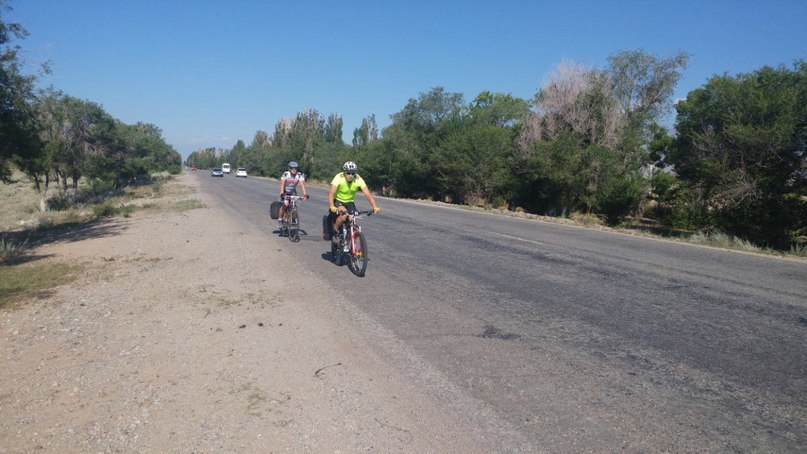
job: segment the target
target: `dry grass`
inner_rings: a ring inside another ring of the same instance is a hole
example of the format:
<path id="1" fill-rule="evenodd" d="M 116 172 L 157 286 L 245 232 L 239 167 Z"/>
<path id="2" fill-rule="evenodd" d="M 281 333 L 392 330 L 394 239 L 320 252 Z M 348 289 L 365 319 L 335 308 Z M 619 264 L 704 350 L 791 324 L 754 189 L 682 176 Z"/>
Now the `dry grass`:
<path id="1" fill-rule="evenodd" d="M 79 264 L 70 264 L 50 262 L 41 262 L 36 264 L 16 265 L 0 265 L 0 309 L 11 309 L 21 302 L 35 297 L 46 296 L 48 289 L 73 281 L 84 270 L 84 266 Z"/>
<path id="2" fill-rule="evenodd" d="M 32 227 L 36 227 L 39 222 L 40 212 L 39 207 L 40 201 L 40 197 L 24 174 L 16 170 L 12 177 L 15 182 L 10 184 L 6 184 L 0 183 L 0 232 L 5 232 L 15 230 L 21 230 Z"/>
<path id="3" fill-rule="evenodd" d="M 103 217 L 118 216 L 128 217 L 135 210 L 170 210 L 183 211 L 203 207 L 202 203 L 195 199 L 175 201 L 194 193 L 194 189 L 186 186 L 166 183 L 172 177 L 159 175 L 152 184 L 130 187 L 110 195 L 92 194 L 87 201 L 67 203 L 62 211 L 40 211 L 40 197 L 33 185 L 24 174 L 15 170 L 11 184 L 0 184 L 0 309 L 15 307 L 20 301 L 46 296 L 50 288 L 70 282 L 81 275 L 84 265 L 61 263 L 36 257 L 36 245 L 46 238 L 58 238 L 65 232 L 71 232 Z M 51 190 L 50 195 L 55 196 L 59 191 Z M 167 201 L 165 196 L 170 196 L 174 202 Z"/>

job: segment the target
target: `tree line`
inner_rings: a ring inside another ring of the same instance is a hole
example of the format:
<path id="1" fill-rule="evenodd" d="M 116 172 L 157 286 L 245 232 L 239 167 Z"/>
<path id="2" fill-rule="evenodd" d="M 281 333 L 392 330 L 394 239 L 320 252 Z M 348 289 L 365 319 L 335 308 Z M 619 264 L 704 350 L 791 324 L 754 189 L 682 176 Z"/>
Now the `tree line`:
<path id="1" fill-rule="evenodd" d="M 133 182 L 146 180 L 153 174 L 159 172 L 178 173 L 181 169 L 181 155 L 162 138 L 162 132 L 157 126 L 140 122 L 133 125 L 126 124 L 108 114 L 98 103 L 73 97 L 54 89 L 36 90 L 36 76 L 23 74 L 19 52 L 21 48 L 15 41 L 26 38 L 27 32 L 19 23 L 8 23 L 2 19 L 2 13 L 11 9 L 0 0 L 0 182 L 10 182 L 12 177 L 12 163 L 29 177 L 41 195 L 41 209 L 48 209 L 50 189 L 56 187 L 56 199 L 62 202 L 76 195 L 81 178 L 87 179 L 91 191 L 104 191 L 121 188 Z"/>
<path id="2" fill-rule="evenodd" d="M 573 62 L 561 62 L 531 100 L 485 90 L 468 103 L 462 94 L 436 87 L 413 98 L 391 118 L 391 124 L 379 132 L 374 115 L 367 116 L 353 132 L 352 145 L 342 143 L 342 117 L 308 110 L 278 122 L 272 135 L 259 130 L 249 145 L 239 140 L 231 150 L 202 149 L 191 154 L 187 161 L 208 168 L 227 162 L 261 175 L 277 176 L 291 159 L 299 162 L 308 177 L 328 180 L 346 159 L 358 162 L 363 177 L 376 191 L 389 196 L 431 199 L 454 203 L 515 209 L 553 216 L 567 216 L 580 212 L 600 217 L 613 226 L 632 216 L 649 220 L 674 230 L 728 233 L 760 245 L 782 250 L 807 245 L 807 62 L 797 60 L 792 67 L 764 67 L 749 74 L 715 76 L 674 104 L 671 96 L 689 57 L 684 53 L 662 58 L 637 49 L 610 55 L 606 68 L 588 68 Z M 676 114 L 673 131 L 660 126 L 673 107 Z"/>

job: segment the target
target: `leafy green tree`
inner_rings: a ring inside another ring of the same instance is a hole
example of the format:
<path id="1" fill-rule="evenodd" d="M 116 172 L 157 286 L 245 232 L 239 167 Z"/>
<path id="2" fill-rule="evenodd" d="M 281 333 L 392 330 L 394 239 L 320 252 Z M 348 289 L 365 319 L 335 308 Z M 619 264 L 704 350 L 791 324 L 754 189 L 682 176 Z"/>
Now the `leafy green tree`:
<path id="1" fill-rule="evenodd" d="M 327 142 L 321 145 L 316 151 L 316 158 L 315 162 L 311 167 L 307 176 L 312 178 L 324 180 L 329 182 L 334 175 L 341 170 L 344 162 L 350 160 L 356 161 L 358 159 L 352 149 L 341 141 L 339 142 Z M 362 175 L 366 174 L 366 167 L 359 159 L 358 163 L 360 166 L 359 173 Z"/>
<path id="2" fill-rule="evenodd" d="M 139 177 L 148 175 L 152 173 L 165 172 L 176 175 L 180 170 L 180 164 L 181 158 L 178 152 L 163 139 L 161 129 L 155 125 L 141 122 L 131 125 L 127 125 L 117 120 L 116 125 L 116 132 L 118 144 L 126 150 L 125 159 L 130 160 L 139 160 L 142 168 L 139 172 L 135 172 L 132 177 Z"/>
<path id="3" fill-rule="evenodd" d="M 430 173 L 434 186 L 431 196 L 456 202 L 480 205 L 506 205 L 514 191 L 512 164 L 514 151 L 513 130 L 528 113 L 528 102 L 510 95 L 484 91 L 478 95 L 470 107 L 453 104 L 459 97 L 449 97 L 447 102 L 435 103 L 450 106 L 448 114 L 440 116 L 441 122 L 432 134 L 436 145 L 429 152 Z M 436 92 L 430 98 L 435 98 Z"/>
<path id="4" fill-rule="evenodd" d="M 535 143 L 533 152 L 522 157 L 520 164 L 519 173 L 522 178 L 523 185 L 516 198 L 517 203 L 531 210 L 558 216 L 568 216 L 577 205 L 586 188 L 586 181 L 580 172 L 583 167 L 583 156 L 580 152 L 581 145 L 578 138 L 569 132 L 550 140 L 542 140 Z"/>
<path id="5" fill-rule="evenodd" d="M 360 146 L 354 146 L 350 152 L 355 158 L 354 159 L 361 167 L 360 173 L 369 186 L 378 190 L 385 195 L 395 195 L 394 189 L 396 185 L 396 166 L 392 161 L 395 155 L 394 151 L 391 148 L 391 142 L 384 140 L 376 140 Z"/>
<path id="6" fill-rule="evenodd" d="M 502 128 L 515 126 L 525 119 L 529 113 L 529 104 L 526 100 L 514 97 L 509 94 L 494 93 L 487 91 L 482 91 L 474 100 L 470 109 L 470 115 L 476 122 L 498 126 Z"/>
<path id="7" fill-rule="evenodd" d="M 375 115 L 371 114 L 370 116 L 366 117 L 362 120 L 362 124 L 359 128 L 355 128 L 353 135 L 354 137 L 352 142 L 354 147 L 359 148 L 371 143 L 378 141 L 378 128 L 376 122 Z"/>
<path id="8" fill-rule="evenodd" d="M 72 179 L 71 186 L 74 192 L 78 187 L 78 181 L 88 170 L 93 159 L 104 155 L 114 138 L 114 121 L 98 104 L 68 96 L 60 92 L 51 90 L 45 93 L 32 106 L 36 113 L 42 151 L 37 157 L 18 160 L 18 165 L 33 181 L 41 197 L 41 209 L 45 209 L 51 180 L 61 184 L 62 193 L 68 192 L 68 179 Z"/>
<path id="9" fill-rule="evenodd" d="M 405 129 L 418 134 L 425 135 L 438 129 L 444 122 L 460 116 L 465 108 L 462 93 L 447 93 L 443 87 L 438 86 L 425 93 L 420 93 L 417 99 L 410 99 L 403 110 L 393 115 L 393 123 L 401 125 Z"/>
<path id="10" fill-rule="evenodd" d="M 274 132 L 271 141 L 272 146 L 277 149 L 284 149 L 289 147 L 292 122 L 290 120 L 283 118 L 276 123 Z"/>
<path id="11" fill-rule="evenodd" d="M 652 164 L 653 159 L 648 152 L 648 144 L 656 130 L 655 126 L 672 108 L 672 95 L 675 87 L 688 63 L 689 55 L 683 52 L 665 58 L 650 54 L 640 50 L 625 50 L 608 57 L 610 66 L 607 71 L 611 86 L 611 92 L 617 102 L 623 118 L 620 144 L 618 148 L 630 166 L 635 168 Z"/>
<path id="12" fill-rule="evenodd" d="M 162 132 L 156 125 L 139 122 L 133 125 L 128 125 L 111 117 L 101 109 L 98 113 L 97 121 L 89 124 L 91 134 L 81 145 L 86 148 L 87 162 L 86 174 L 91 183 L 99 187 L 117 189 L 138 181 L 146 181 L 151 178 L 151 174 L 165 171 L 176 175 L 180 170 L 181 157 L 162 137 Z M 108 128 L 110 121 L 112 126 Z"/>
<path id="13" fill-rule="evenodd" d="M 714 76 L 702 87 L 691 92 L 685 101 L 677 103 L 678 116 L 676 126 L 678 135 L 669 160 L 690 189 L 697 192 L 706 212 L 710 212 L 709 227 L 717 228 L 760 244 L 786 249 L 807 233 L 807 123 L 807 62 L 799 60 L 790 69 L 784 66 L 776 68 L 766 67 L 749 74 Z"/>
<path id="14" fill-rule="evenodd" d="M 264 176 L 270 175 L 269 171 L 270 167 L 269 162 L 271 150 L 273 149 L 271 140 L 265 131 L 260 130 L 256 132 L 251 143 L 247 148 L 246 153 L 245 167 L 253 174 Z"/>
<path id="15" fill-rule="evenodd" d="M 10 182 L 11 174 L 9 163 L 14 156 L 22 160 L 35 159 L 41 150 L 38 140 L 38 135 L 32 103 L 35 98 L 34 87 L 35 77 L 21 73 L 19 56 L 20 46 L 11 44 L 16 39 L 24 39 L 29 33 L 18 23 L 7 23 L 1 14 L 12 9 L 4 1 L 0 0 L 0 182 Z"/>
<path id="16" fill-rule="evenodd" d="M 441 140 L 449 135 L 453 129 L 462 125 L 462 117 L 468 113 L 461 93 L 447 93 L 444 88 L 438 86 L 428 92 L 420 94 L 417 99 L 410 99 L 402 110 L 392 116 L 393 123 L 385 129 L 383 135 L 387 146 L 380 148 L 393 155 L 385 157 L 385 162 L 391 167 L 387 173 L 392 176 L 394 183 L 388 186 L 391 191 L 403 196 L 430 197 L 439 193 L 432 175 L 432 161 L 430 155 L 439 145 Z"/>
<path id="17" fill-rule="evenodd" d="M 682 70 L 686 68 L 689 58 L 688 54 L 681 52 L 671 57 L 663 58 L 645 52 L 641 50 L 624 50 L 608 57 L 610 66 L 607 70 L 610 76 L 613 94 L 627 118 L 628 127 L 635 129 L 647 129 L 653 121 L 665 115 L 671 107 L 671 97 L 675 87 L 681 76 Z"/>
<path id="18" fill-rule="evenodd" d="M 438 196 L 456 203 L 466 203 L 484 206 L 494 203 L 500 206 L 512 195 L 514 176 L 510 165 L 513 154 L 513 144 L 512 135 L 509 129 L 493 124 L 476 125 L 469 121 L 466 127 L 452 130 L 431 155 L 432 172 L 436 180 Z"/>
<path id="19" fill-rule="evenodd" d="M 186 160 L 187 163 L 191 165 L 196 165 L 198 169 L 210 169 L 217 166 L 217 155 L 215 147 L 209 147 L 211 148 L 200 149 L 196 150 L 190 154 Z"/>
<path id="20" fill-rule="evenodd" d="M 554 213 L 565 215 L 576 209 L 596 210 L 613 222 L 629 214 L 626 210 L 638 207 L 635 198 L 646 185 L 637 180 L 641 169 L 653 162 L 649 148 L 657 120 L 668 111 L 672 91 L 687 60 L 685 53 L 664 60 L 639 51 L 624 51 L 609 57 L 610 67 L 605 69 L 591 69 L 569 62 L 562 63 L 534 98 L 535 111 L 522 123 L 517 142 L 519 152 L 515 167 L 529 185 L 556 186 L 526 190 L 525 194 L 549 198 L 544 200 L 527 199 L 528 206 L 542 206 Z"/>
<path id="21" fill-rule="evenodd" d="M 317 110 L 313 109 L 298 112 L 291 124 L 288 147 L 284 149 L 284 158 L 289 160 L 293 159 L 299 162 L 302 171 L 308 173 L 315 160 L 315 150 L 325 143 L 325 120 Z"/>
<path id="22" fill-rule="evenodd" d="M 326 143 L 342 143 L 343 125 L 343 120 L 341 116 L 337 114 L 330 114 L 328 117 L 324 127 L 324 139 Z"/>
<path id="23" fill-rule="evenodd" d="M 375 175 L 382 174 L 386 175 L 387 181 L 380 182 L 385 188 L 386 194 L 390 195 L 408 197 L 428 197 L 431 193 L 428 189 L 434 185 L 429 179 L 431 169 L 428 163 L 428 146 L 424 144 L 420 133 L 416 130 L 409 129 L 406 124 L 399 122 L 395 122 L 384 129 L 382 145 L 368 148 L 378 154 L 371 160 L 376 167 Z"/>

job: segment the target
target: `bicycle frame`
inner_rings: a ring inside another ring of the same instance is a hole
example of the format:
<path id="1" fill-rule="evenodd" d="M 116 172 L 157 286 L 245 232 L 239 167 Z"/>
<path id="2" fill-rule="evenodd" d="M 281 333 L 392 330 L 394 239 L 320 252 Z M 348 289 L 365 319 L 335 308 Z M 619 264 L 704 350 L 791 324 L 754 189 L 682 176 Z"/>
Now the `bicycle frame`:
<path id="1" fill-rule="evenodd" d="M 371 212 L 355 212 L 348 216 L 348 233 L 349 245 L 350 247 L 348 252 L 355 254 L 356 249 L 355 244 L 356 232 L 361 233 L 363 228 L 359 225 L 358 220 L 373 213 Z"/>

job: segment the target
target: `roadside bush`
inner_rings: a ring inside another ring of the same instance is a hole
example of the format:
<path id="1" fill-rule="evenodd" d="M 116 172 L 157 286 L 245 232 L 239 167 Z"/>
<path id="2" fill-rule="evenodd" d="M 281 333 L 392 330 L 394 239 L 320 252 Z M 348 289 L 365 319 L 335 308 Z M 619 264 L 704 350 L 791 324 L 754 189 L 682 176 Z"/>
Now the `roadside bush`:
<path id="1" fill-rule="evenodd" d="M 695 190 L 684 188 L 678 190 L 674 190 L 670 198 L 670 204 L 669 209 L 664 211 L 661 220 L 674 228 L 683 230 L 696 231 L 702 229 L 709 224 L 709 215 L 706 208 L 700 200 Z"/>
<path id="2" fill-rule="evenodd" d="M 600 190 L 597 199 L 597 205 L 601 213 L 605 216 L 605 220 L 608 225 L 617 225 L 622 222 L 624 218 L 636 210 L 639 206 L 642 200 L 644 192 L 644 184 L 642 180 L 638 178 L 630 178 L 626 179 L 614 178 L 604 184 Z"/>
<path id="3" fill-rule="evenodd" d="M 63 211 L 67 210 L 75 205 L 75 201 L 73 197 L 65 193 L 59 193 L 59 194 L 50 198 L 46 202 L 47 210 L 52 211 Z"/>
<path id="4" fill-rule="evenodd" d="M 745 239 L 728 234 L 721 231 L 714 231 L 709 233 L 701 232 L 697 232 L 689 237 L 689 241 L 693 243 L 728 249 L 739 250 L 753 252 L 762 252 L 762 248 Z"/>
<path id="5" fill-rule="evenodd" d="M 5 262 L 10 261 L 23 255 L 30 249 L 30 246 L 27 238 L 21 241 L 17 241 L 0 237 L 0 261 Z"/>
<path id="6" fill-rule="evenodd" d="M 121 215 L 127 218 L 134 209 L 134 207 L 129 205 L 121 205 L 112 200 L 108 200 L 103 203 L 92 206 L 93 212 L 96 218 L 107 217 L 112 217 L 117 215 Z"/>

